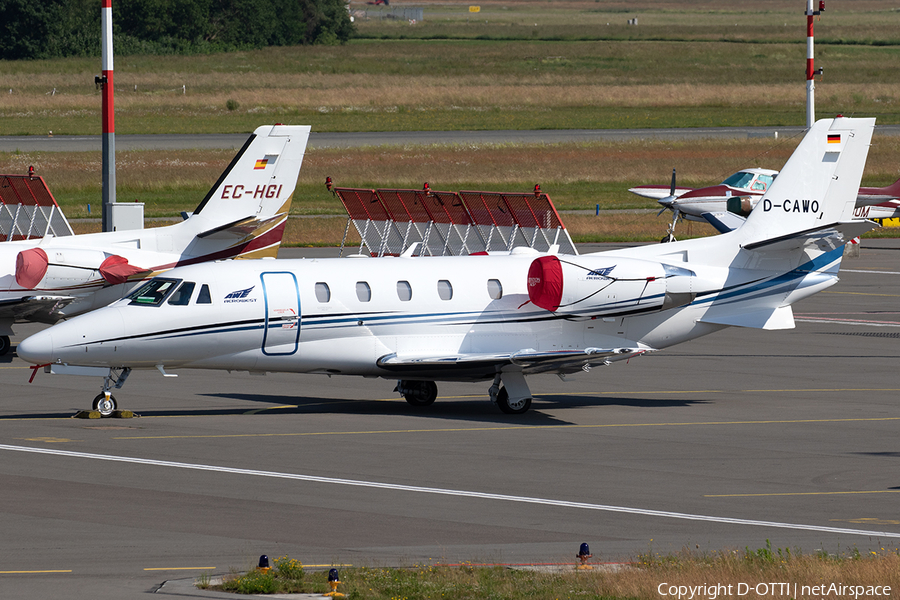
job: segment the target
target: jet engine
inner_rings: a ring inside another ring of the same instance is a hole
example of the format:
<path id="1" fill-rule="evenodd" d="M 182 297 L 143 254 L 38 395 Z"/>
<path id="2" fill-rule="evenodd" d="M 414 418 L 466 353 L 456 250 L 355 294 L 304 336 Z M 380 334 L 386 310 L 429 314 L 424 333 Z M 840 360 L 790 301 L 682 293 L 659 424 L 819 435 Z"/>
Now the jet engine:
<path id="1" fill-rule="evenodd" d="M 22 251 L 17 255 L 15 277 L 17 284 L 26 289 L 53 289 L 77 287 L 86 284 L 97 283 L 100 278 L 109 284 L 124 283 L 130 275 L 146 271 L 132 265 L 123 257 L 89 249 L 71 248 L 51 248 L 48 252 L 38 246 Z"/>
<path id="2" fill-rule="evenodd" d="M 696 290 L 692 289 L 696 276 L 694 272 L 684 268 L 657 262 L 613 256 L 565 256 L 547 255 L 533 261 L 528 272 L 528 297 L 534 305 L 555 313 L 588 317 L 599 316 L 623 316 L 664 310 L 688 304 L 696 297 Z"/>

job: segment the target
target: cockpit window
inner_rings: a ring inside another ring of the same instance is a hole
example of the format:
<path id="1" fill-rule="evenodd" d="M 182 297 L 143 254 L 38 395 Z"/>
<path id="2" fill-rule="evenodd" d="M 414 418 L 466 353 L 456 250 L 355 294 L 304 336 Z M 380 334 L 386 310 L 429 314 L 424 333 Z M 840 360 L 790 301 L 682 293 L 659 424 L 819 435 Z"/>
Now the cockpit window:
<path id="1" fill-rule="evenodd" d="M 170 298 L 168 302 L 169 305 L 175 305 L 184 306 L 189 304 L 195 286 L 195 282 L 184 282 Z"/>
<path id="2" fill-rule="evenodd" d="M 732 187 L 739 188 L 747 188 L 747 187 L 755 176 L 755 174 L 741 171 L 734 174 L 725 179 L 722 184 Z"/>
<path id="3" fill-rule="evenodd" d="M 753 185 L 753 190 L 767 190 L 774 180 L 774 176 L 768 175 L 760 174 L 757 181 Z"/>
<path id="4" fill-rule="evenodd" d="M 165 299 L 176 287 L 180 280 L 176 279 L 154 278 L 128 296 L 131 305 L 160 306 Z"/>

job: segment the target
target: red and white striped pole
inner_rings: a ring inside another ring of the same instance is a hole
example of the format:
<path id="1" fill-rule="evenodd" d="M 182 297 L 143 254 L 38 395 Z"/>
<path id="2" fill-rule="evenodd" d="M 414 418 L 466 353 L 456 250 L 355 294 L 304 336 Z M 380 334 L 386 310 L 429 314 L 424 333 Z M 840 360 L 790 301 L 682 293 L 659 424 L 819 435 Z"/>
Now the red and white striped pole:
<path id="1" fill-rule="evenodd" d="M 815 109 L 814 94 L 815 88 L 814 81 L 814 77 L 817 73 L 814 68 L 814 16 L 819 15 L 821 10 L 824 10 L 824 1 L 819 1 L 819 10 L 814 10 L 814 4 L 815 0 L 807 0 L 807 65 L 806 69 L 807 83 L 807 114 L 806 125 L 808 129 L 813 126 L 815 118 Z M 818 73 L 821 74 L 821 68 Z"/>
<path id="2" fill-rule="evenodd" d="M 102 38 L 102 74 L 98 81 L 102 91 L 102 232 L 113 231 L 112 214 L 112 206 L 116 201 L 115 164 L 115 136 L 113 90 L 113 45 L 111 0 L 102 0 L 101 16 Z"/>

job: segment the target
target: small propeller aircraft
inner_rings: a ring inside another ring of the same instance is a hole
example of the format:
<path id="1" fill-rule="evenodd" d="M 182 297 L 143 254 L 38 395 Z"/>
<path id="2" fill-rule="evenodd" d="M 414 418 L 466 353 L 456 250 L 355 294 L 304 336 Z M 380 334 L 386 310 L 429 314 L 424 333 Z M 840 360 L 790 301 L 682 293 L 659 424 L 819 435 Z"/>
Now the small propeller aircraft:
<path id="1" fill-rule="evenodd" d="M 17 322 L 51 323 L 104 306 L 126 294 L 142 282 L 175 266 L 228 258 L 274 257 L 280 244 L 309 135 L 309 126 L 276 126 L 261 126 L 250 137 L 218 181 L 191 215 L 182 222 L 166 227 L 3 242 L 0 246 L 0 356 L 9 350 L 13 324 Z"/>
<path id="2" fill-rule="evenodd" d="M 838 118 L 819 121 L 812 127 L 755 209 L 740 228 L 718 236 L 581 255 L 569 255 L 524 248 L 462 256 L 416 256 L 415 244 L 398 257 L 231 261 L 180 267 L 154 278 L 127 297 L 97 311 L 59 323 L 20 342 L 18 356 L 50 372 L 101 376 L 104 383 L 93 407 L 107 414 L 118 405 L 110 390 L 121 387 L 131 370 L 189 368 L 354 375 L 398 380 L 396 389 L 412 406 L 427 406 L 437 399 L 437 381 L 486 381 L 490 398 L 504 413 L 525 413 L 533 402 L 526 377 L 538 373 L 572 374 L 658 350 L 732 326 L 765 329 L 793 328 L 792 304 L 836 284 L 845 242 L 878 225 L 852 216 L 875 119 Z"/>
<path id="3" fill-rule="evenodd" d="M 670 186 L 646 185 L 633 187 L 628 190 L 639 196 L 656 199 L 662 206 L 659 215 L 667 209 L 673 212 L 673 220 L 663 242 L 673 241 L 675 226 L 679 217 L 692 221 L 709 222 L 720 232 L 728 231 L 740 225 L 779 174 L 777 170 L 753 168 L 739 171 L 731 175 L 718 185 L 700 188 L 676 187 L 674 168 Z M 859 187 L 856 203 L 858 218 L 890 218 L 900 216 L 898 208 L 900 196 L 900 178 L 894 183 L 883 188 Z M 868 210 L 862 210 L 866 207 L 874 207 Z"/>

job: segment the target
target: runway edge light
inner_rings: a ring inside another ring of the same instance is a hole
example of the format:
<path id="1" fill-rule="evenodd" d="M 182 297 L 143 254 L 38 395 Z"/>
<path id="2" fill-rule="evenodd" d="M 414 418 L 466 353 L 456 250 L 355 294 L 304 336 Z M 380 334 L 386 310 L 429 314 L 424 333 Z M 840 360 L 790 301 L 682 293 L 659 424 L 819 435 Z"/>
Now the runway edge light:
<path id="1" fill-rule="evenodd" d="M 264 554 L 260 556 L 258 566 L 258 570 L 264 573 L 268 573 L 271 569 L 268 556 Z"/>
<path id="2" fill-rule="evenodd" d="M 328 576 L 328 582 L 331 588 L 331 591 L 325 594 L 325 596 L 334 597 L 342 597 L 345 595 L 343 593 L 337 592 L 337 587 L 340 582 L 338 570 L 335 568 L 330 568 Z"/>
<path id="3" fill-rule="evenodd" d="M 592 567 L 587 561 L 593 556 L 590 552 L 589 545 L 586 543 L 581 543 L 579 551 L 575 558 L 580 558 L 581 564 L 577 566 L 576 565 L 576 569 L 583 570 L 592 569 Z"/>

